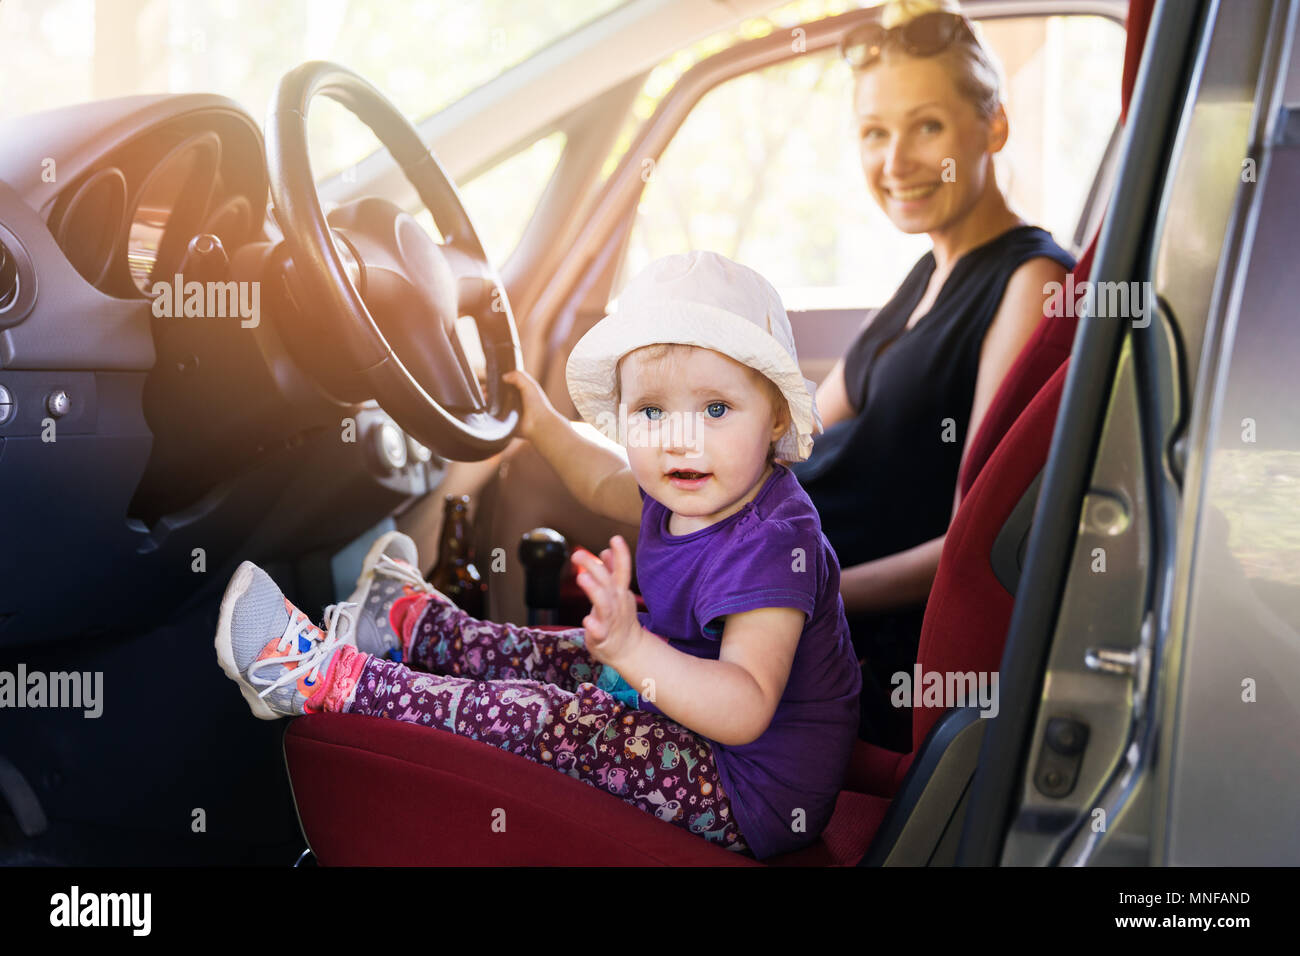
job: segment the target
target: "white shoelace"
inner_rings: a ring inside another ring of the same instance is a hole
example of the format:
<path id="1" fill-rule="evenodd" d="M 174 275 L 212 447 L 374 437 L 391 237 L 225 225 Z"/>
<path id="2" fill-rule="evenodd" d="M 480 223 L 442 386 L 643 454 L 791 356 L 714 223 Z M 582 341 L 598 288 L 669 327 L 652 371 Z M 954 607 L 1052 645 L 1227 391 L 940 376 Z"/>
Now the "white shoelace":
<path id="1" fill-rule="evenodd" d="M 423 576 L 419 571 L 408 564 L 393 559 L 386 555 L 380 555 L 374 566 L 374 573 L 394 578 L 418 590 L 428 593 L 434 593 L 435 589 Z"/>
<path id="2" fill-rule="evenodd" d="M 314 683 L 318 678 L 320 670 L 330 655 L 343 641 L 337 632 L 340 619 L 349 627 L 355 626 L 356 603 L 346 602 L 326 607 L 323 619 L 325 627 L 323 637 L 310 637 L 311 645 L 306 652 L 262 659 L 254 662 L 248 667 L 248 682 L 266 686 L 257 696 L 264 698 L 278 688 L 296 682 L 305 669 L 309 672 L 308 676 Z M 292 642 L 296 643 L 308 627 L 315 628 L 305 613 L 295 610 L 290 616 L 287 626 L 277 645 L 277 651 L 283 651 Z M 300 662 L 298 667 L 286 671 L 274 682 L 256 678 L 255 671 L 270 665 L 282 668 L 295 662 Z"/>

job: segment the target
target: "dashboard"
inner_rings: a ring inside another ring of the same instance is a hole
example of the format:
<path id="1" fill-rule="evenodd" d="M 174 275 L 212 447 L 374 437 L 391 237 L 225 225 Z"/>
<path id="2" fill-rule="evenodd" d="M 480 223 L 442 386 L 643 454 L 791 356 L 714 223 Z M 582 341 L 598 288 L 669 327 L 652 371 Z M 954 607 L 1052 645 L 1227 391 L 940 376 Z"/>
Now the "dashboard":
<path id="1" fill-rule="evenodd" d="M 59 193 L 49 212 L 48 223 L 58 245 L 82 278 L 105 294 L 125 298 L 149 295 L 155 281 L 168 281 L 179 268 L 190 238 L 201 233 L 214 234 L 229 252 L 256 237 L 263 221 L 268 197 L 260 137 L 243 116 L 220 111 L 186 114 L 139 134 L 103 156 Z"/>
<path id="2" fill-rule="evenodd" d="M 318 571 L 341 546 L 435 490 L 445 473 L 445 461 L 411 441 L 374 402 L 338 400 L 326 393 L 295 347 L 294 328 L 312 329 L 311 317 L 290 323 L 295 308 L 284 280 L 285 249 L 267 213 L 269 190 L 261 130 L 239 103 L 207 93 L 116 98 L 0 121 L 0 503 L 0 520 L 9 550 L 42 559 L 68 555 L 77 578 L 92 582 L 79 601 L 67 602 L 40 560 L 29 561 L 0 587 L 0 648 L 56 640 L 102 628 L 101 608 L 115 606 L 114 626 L 126 629 L 162 620 L 209 580 L 194 569 L 197 554 L 213 575 L 245 559 L 308 561 L 303 577 L 327 604 L 333 579 Z M 238 284 L 258 291 L 259 323 L 156 312 L 160 282 L 171 287 L 179 274 L 214 287 Z M 207 233 L 216 236 L 227 256 L 212 256 L 213 243 L 190 243 Z M 119 596 L 136 597 L 126 610 Z"/>

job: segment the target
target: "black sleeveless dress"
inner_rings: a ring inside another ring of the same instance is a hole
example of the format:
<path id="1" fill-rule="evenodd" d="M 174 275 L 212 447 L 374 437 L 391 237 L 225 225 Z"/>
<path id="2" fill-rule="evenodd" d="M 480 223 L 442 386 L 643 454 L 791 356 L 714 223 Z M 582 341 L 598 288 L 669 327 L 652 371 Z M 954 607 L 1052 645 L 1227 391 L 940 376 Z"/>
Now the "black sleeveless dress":
<path id="1" fill-rule="evenodd" d="M 926 253 L 912 269 L 893 297 L 866 323 L 845 355 L 845 388 L 857 414 L 816 436 L 811 458 L 790 466 L 819 511 L 822 527 L 843 569 L 904 551 L 947 532 L 974 395 L 983 339 L 1001 303 L 1008 278 L 1027 260 L 1045 256 L 1072 270 L 1075 260 L 1042 228 L 1026 225 L 1013 228 L 958 258 L 931 308 L 910 330 L 903 327 L 922 298 L 936 264 L 932 253 Z M 911 751 L 911 711 L 889 706 L 890 675 L 900 670 L 910 672 L 915 661 L 925 604 L 888 614 L 848 615 L 857 651 L 868 660 L 862 693 L 862 738 L 904 752 Z"/>

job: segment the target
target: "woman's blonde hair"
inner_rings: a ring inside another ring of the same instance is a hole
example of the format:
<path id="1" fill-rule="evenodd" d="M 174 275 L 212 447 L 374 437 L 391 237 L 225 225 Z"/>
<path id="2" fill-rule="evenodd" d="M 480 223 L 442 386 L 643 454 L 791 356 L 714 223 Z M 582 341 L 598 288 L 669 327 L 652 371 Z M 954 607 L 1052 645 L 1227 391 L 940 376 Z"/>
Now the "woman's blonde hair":
<path id="1" fill-rule="evenodd" d="M 1003 80 L 1000 65 L 981 40 L 979 28 L 971 23 L 972 33 L 960 30 L 950 45 L 933 57 L 945 66 L 960 94 L 972 104 L 980 118 L 987 121 L 993 117 L 1002 101 Z M 944 12 L 961 15 L 961 10 L 956 0 L 890 0 L 881 6 L 880 24 L 887 29 L 903 25 L 927 13 Z M 880 56 L 906 56 L 904 52 L 888 44 Z M 874 62 L 859 68 L 858 72 L 870 69 Z"/>

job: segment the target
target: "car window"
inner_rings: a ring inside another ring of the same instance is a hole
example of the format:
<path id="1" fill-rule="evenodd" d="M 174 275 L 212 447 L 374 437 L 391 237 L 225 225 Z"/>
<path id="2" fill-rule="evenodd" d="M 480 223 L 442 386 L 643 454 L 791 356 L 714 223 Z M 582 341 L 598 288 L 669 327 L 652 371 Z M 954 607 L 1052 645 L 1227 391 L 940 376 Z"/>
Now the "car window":
<path id="1" fill-rule="evenodd" d="M 276 82 L 286 71 L 310 59 L 332 60 L 356 71 L 387 95 L 412 122 L 423 120 L 561 38 L 629 0 L 353 0 L 224 0 L 220 3 L 132 0 L 3 0 L 0 11 L 0 119 L 89 100 L 141 93 L 210 92 L 235 98 L 262 124 Z M 322 99 L 323 110 L 313 104 L 310 128 L 313 170 L 318 180 L 337 173 L 375 149 L 373 137 L 357 137 L 347 110 Z"/>
<path id="2" fill-rule="evenodd" d="M 490 167 L 457 187 L 463 202 L 491 262 L 499 269 L 517 246 L 558 163 L 567 139 L 563 131 L 555 131 Z M 459 317 L 455 329 L 468 360 L 486 393 L 486 358 L 475 321 L 468 317 Z M 429 210 L 422 206 L 409 212 L 439 243 L 444 239 Z"/>
<path id="3" fill-rule="evenodd" d="M 624 262 L 613 286 L 615 294 L 629 277 L 658 257 L 696 248 L 712 249 L 755 268 L 774 282 L 790 310 L 868 307 L 885 302 L 930 243 L 926 236 L 899 234 L 870 197 L 862 172 L 851 108 L 851 72 L 834 51 L 822 51 L 749 73 L 724 83 L 701 98 L 657 162 L 643 163 L 644 188 Z M 1105 17 L 1074 16 L 1008 18 L 982 22 L 981 29 L 1003 65 L 1011 135 L 997 162 L 999 180 L 1022 215 L 1068 245 L 1117 116 L 1125 31 Z"/>
<path id="4" fill-rule="evenodd" d="M 463 202 L 492 263 L 498 268 L 507 260 L 520 240 L 553 173 L 563 152 L 567 139 L 563 131 L 555 131 L 513 154 L 457 186 Z M 426 208 L 410 210 L 417 220 L 439 241 L 443 239 Z"/>

